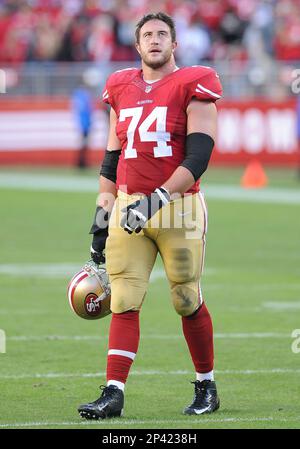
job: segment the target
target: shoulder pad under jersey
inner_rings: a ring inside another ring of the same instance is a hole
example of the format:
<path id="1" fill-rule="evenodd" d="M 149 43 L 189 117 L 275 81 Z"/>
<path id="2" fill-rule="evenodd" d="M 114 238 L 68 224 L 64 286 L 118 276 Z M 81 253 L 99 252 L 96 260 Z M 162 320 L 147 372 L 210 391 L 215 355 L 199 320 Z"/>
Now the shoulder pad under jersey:
<path id="1" fill-rule="evenodd" d="M 215 101 L 221 98 L 222 94 L 222 87 L 219 76 L 214 69 L 206 66 L 194 66 L 190 67 L 181 68 L 180 81 L 185 87 L 188 93 L 189 101 L 194 97 L 200 100 Z"/>
<path id="2" fill-rule="evenodd" d="M 103 90 L 102 98 L 104 102 L 112 105 L 113 97 L 116 93 L 124 87 L 124 84 L 128 84 L 136 77 L 140 70 L 137 68 L 127 68 L 125 69 L 116 71 L 111 74 L 107 79 L 105 86 Z"/>

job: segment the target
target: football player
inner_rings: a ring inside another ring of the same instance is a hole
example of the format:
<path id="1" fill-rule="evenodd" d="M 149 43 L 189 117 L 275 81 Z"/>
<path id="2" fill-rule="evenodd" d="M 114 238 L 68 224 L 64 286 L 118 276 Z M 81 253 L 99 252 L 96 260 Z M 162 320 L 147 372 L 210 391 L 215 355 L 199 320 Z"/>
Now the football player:
<path id="1" fill-rule="evenodd" d="M 182 412 L 188 415 L 199 415 L 213 412 L 220 407 L 213 371 L 214 350 L 212 321 L 201 293 L 200 278 L 203 266 L 207 225 L 207 211 L 203 197 L 199 190 L 199 179 L 207 168 L 216 139 L 217 113 L 215 103 L 221 96 L 222 90 L 219 78 L 213 69 L 202 66 L 184 67 L 180 68 L 176 66 L 174 54 L 177 45 L 174 23 L 171 17 L 163 13 L 145 15 L 136 26 L 136 48 L 141 58 L 141 68 L 131 68 L 118 71 L 109 76 L 103 92 L 103 100 L 111 106 L 108 145 L 100 172 L 100 192 L 94 222 L 90 231 L 93 235 L 91 254 L 97 264 L 105 261 L 111 284 L 111 306 L 112 316 L 109 334 L 109 346 L 107 360 L 107 385 L 103 386 L 101 397 L 93 402 L 81 405 L 78 409 L 81 416 L 87 419 L 101 419 L 121 415 L 124 407 L 124 387 L 139 346 L 139 315 L 146 292 L 149 279 L 158 251 L 162 257 L 175 310 L 181 316 L 183 332 L 195 368 L 194 395 L 192 402 Z"/>

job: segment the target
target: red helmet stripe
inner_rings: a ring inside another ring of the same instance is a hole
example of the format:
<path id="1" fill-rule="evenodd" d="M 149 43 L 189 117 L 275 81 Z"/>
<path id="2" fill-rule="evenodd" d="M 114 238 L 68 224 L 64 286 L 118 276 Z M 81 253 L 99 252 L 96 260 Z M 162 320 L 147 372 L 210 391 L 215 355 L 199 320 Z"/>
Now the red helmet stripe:
<path id="1" fill-rule="evenodd" d="M 84 271 L 82 271 L 75 275 L 73 279 L 70 283 L 68 290 L 68 294 L 69 300 L 70 305 L 74 312 L 75 312 L 73 301 L 74 298 L 73 298 L 75 290 L 80 281 L 87 277 L 88 275 L 89 274 Z"/>

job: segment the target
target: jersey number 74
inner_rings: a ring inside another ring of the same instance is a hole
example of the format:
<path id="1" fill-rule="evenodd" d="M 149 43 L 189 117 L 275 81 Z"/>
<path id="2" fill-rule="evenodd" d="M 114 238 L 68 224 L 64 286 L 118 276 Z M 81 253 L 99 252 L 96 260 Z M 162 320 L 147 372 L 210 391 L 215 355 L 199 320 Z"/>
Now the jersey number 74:
<path id="1" fill-rule="evenodd" d="M 156 142 L 156 146 L 153 147 L 154 157 L 163 157 L 172 156 L 172 147 L 166 143 L 171 140 L 170 133 L 166 131 L 167 107 L 163 106 L 157 106 L 152 111 L 138 127 L 138 131 L 141 142 Z M 143 107 L 137 107 L 133 108 L 120 109 L 119 121 L 122 122 L 127 118 L 132 117 L 127 130 L 127 145 L 124 155 L 125 159 L 133 158 L 137 158 L 137 151 L 134 147 L 134 138 L 137 127 L 143 113 Z M 156 131 L 149 131 L 150 126 L 156 121 Z"/>

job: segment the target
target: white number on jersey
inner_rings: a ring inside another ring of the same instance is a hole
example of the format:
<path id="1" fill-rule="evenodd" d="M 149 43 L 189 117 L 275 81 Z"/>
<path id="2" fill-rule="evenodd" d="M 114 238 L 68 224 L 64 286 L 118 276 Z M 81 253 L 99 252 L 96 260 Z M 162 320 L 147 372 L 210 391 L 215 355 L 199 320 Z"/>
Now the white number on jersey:
<path id="1" fill-rule="evenodd" d="M 138 130 L 141 142 L 148 142 L 152 141 L 157 143 L 157 146 L 154 146 L 154 157 L 161 157 L 172 156 L 172 146 L 167 145 L 167 141 L 170 141 L 170 133 L 166 131 L 167 107 L 157 106 L 153 110 L 139 126 Z M 132 158 L 137 158 L 137 150 L 133 147 L 134 143 L 134 138 L 135 132 L 143 112 L 143 107 L 137 107 L 135 108 L 131 108 L 121 109 L 120 112 L 119 121 L 124 121 L 127 117 L 132 117 L 127 130 L 127 146 L 125 150 L 125 159 Z M 156 131 L 149 131 L 150 126 L 156 121 Z"/>

